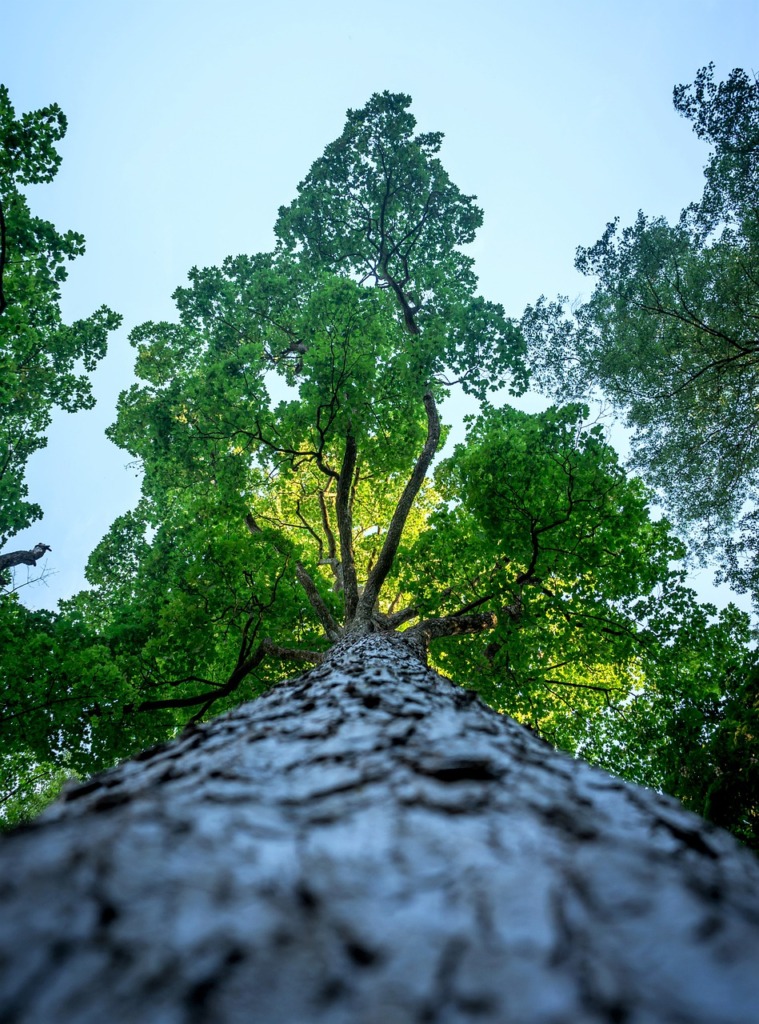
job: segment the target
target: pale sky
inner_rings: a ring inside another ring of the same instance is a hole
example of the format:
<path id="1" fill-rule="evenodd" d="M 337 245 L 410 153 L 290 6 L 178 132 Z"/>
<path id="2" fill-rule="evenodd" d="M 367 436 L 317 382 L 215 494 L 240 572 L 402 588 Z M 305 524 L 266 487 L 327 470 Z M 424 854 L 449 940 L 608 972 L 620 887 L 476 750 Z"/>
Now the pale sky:
<path id="1" fill-rule="evenodd" d="M 311 164 L 342 129 L 346 108 L 362 106 L 373 92 L 387 89 L 411 94 L 420 131 L 444 131 L 443 163 L 463 192 L 477 194 L 486 220 L 473 249 L 483 294 L 516 316 L 542 293 L 587 296 L 591 285 L 572 270 L 575 248 L 595 241 L 613 216 L 628 224 L 639 209 L 673 218 L 700 193 L 707 151 L 672 107 L 672 89 L 713 60 L 719 80 L 736 67 L 759 71 L 759 0 L 426 0 L 357 4 L 334 0 L 265 0 L 4 0 L 0 29 L 0 82 L 7 85 L 18 114 L 57 101 L 70 120 L 55 183 L 30 190 L 32 212 L 85 234 L 88 252 L 73 264 L 63 294 L 64 317 L 75 320 L 105 303 L 125 317 L 94 380 L 99 405 L 92 412 L 54 416 L 47 449 L 33 457 L 28 470 L 30 497 L 44 506 L 45 518 L 10 542 L 9 549 L 30 547 L 39 540 L 51 545 L 48 580 L 22 589 L 25 604 L 51 607 L 83 586 L 85 559 L 116 516 L 135 504 L 139 484 L 127 456 L 104 438 L 120 390 L 129 385 L 134 354 L 127 333 L 144 320 L 174 319 L 171 295 L 193 265 L 214 265 L 233 254 L 270 249 L 277 209 L 291 200 Z M 460 420 L 464 406 L 450 404 L 447 419 Z M 698 579 L 705 596 L 714 597 L 705 572 Z"/>

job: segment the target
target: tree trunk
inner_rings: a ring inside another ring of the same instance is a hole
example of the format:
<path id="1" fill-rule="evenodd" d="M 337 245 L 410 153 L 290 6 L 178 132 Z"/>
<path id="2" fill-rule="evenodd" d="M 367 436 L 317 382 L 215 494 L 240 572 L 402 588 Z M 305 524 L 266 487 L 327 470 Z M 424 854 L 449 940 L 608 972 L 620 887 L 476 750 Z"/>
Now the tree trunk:
<path id="1" fill-rule="evenodd" d="M 371 636 L 338 644 L 323 664 L 248 704 L 69 791 L 34 823 L 0 843 L 0 1020 L 17 1024 L 270 1024 L 412 1024 L 474 1021 L 522 1024 L 589 1024 L 593 1022 L 755 1024 L 759 1014 L 759 864 L 728 835 L 684 811 L 675 801 L 624 783 L 562 754 L 424 666 L 399 636 Z"/>

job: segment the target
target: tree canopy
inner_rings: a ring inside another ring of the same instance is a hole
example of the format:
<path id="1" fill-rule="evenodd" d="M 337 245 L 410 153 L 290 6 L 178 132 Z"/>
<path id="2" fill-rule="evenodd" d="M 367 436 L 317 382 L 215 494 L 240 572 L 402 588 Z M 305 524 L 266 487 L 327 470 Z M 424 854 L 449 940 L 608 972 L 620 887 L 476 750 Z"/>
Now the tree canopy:
<path id="1" fill-rule="evenodd" d="M 143 469 L 143 493 L 137 508 L 118 518 L 89 559 L 89 588 L 63 604 L 57 614 L 5 606 L 3 624 L 10 640 L 0 663 L 5 698 L 0 718 L 8 766 L 6 794 L 32 792 L 34 766 L 86 774 L 264 691 L 303 664 L 318 662 L 330 646 L 372 632 L 402 631 L 421 656 L 557 745 L 607 764 L 640 781 L 673 786 L 668 750 L 701 743 L 711 728 L 709 710 L 730 700 L 746 671 L 749 626 L 745 615 L 700 605 L 675 565 L 685 552 L 666 521 L 651 517 L 647 487 L 624 472 L 613 449 L 579 403 L 532 416 L 492 400 L 523 391 L 527 381 L 524 334 L 499 305 L 479 296 L 471 257 L 464 252 L 482 218 L 474 198 L 459 191 L 440 164 L 441 134 L 417 134 L 408 96 L 383 93 L 349 114 L 344 132 L 313 165 L 291 205 L 280 210 L 274 250 L 191 271 L 188 285 L 176 290 L 177 322 L 146 323 L 132 330 L 138 383 L 122 394 L 110 435 Z M 466 442 L 432 467 L 447 433 L 437 406 L 455 385 L 478 398 L 481 412 L 469 421 Z M 686 702 L 701 718 L 686 736 L 677 730 L 678 711 Z M 652 708 L 659 744 L 650 737 L 644 708 Z"/>

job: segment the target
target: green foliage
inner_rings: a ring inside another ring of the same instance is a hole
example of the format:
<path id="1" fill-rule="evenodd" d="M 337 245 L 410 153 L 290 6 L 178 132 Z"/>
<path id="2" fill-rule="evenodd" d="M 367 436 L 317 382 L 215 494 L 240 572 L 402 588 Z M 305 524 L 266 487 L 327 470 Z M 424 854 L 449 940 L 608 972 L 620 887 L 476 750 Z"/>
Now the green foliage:
<path id="1" fill-rule="evenodd" d="M 494 609 L 499 619 L 496 630 L 465 640 L 442 640 L 438 663 L 453 677 L 479 689 L 491 704 L 528 724 L 560 746 L 573 751 L 586 750 L 597 721 L 608 722 L 639 691 L 660 688 L 682 672 L 684 662 L 719 672 L 722 657 L 737 640 L 745 651 L 747 620 L 737 612 L 738 634 L 734 622 L 710 625 L 711 609 L 700 606 L 673 563 L 685 553 L 665 520 L 651 521 L 646 490 L 638 480 L 627 477 L 599 427 L 583 428 L 584 407 L 571 406 L 532 416 L 511 409 L 489 410 L 471 424 L 467 440 L 438 470 L 436 481 L 441 500 L 399 574 L 425 613 L 452 613 L 473 607 Z M 722 646 L 707 659 L 700 635 L 712 629 Z"/>
<path id="2" fill-rule="evenodd" d="M 252 456 L 266 470 L 288 471 L 317 459 L 338 467 L 348 425 L 357 443 L 378 470 L 388 473 L 406 465 L 407 451 L 424 437 L 424 413 L 420 400 L 428 370 L 404 344 L 402 327 L 391 313 L 392 298 L 379 289 L 362 288 L 351 281 L 324 274 L 306 282 L 302 271 L 289 260 L 264 256 L 226 260 L 223 268 L 191 272 L 192 287 L 176 292 L 181 324 L 146 324 L 134 331 L 130 339 L 138 347 L 137 374 L 147 382 L 122 396 L 118 421 L 110 433 L 114 440 L 143 461 L 150 493 L 202 480 L 240 504 L 240 493 L 250 489 L 249 470 Z M 278 380 L 297 389 L 297 397 L 276 401 L 269 392 Z"/>
<path id="3" fill-rule="evenodd" d="M 46 444 L 45 434 L 54 405 L 71 412 L 94 405 L 88 374 L 105 353 L 107 333 L 118 325 L 121 319 L 104 306 L 86 319 L 65 326 L 59 309 L 60 287 L 67 275 L 65 263 L 84 252 L 84 238 L 73 230 L 60 234 L 52 224 L 30 214 L 23 187 L 52 181 L 61 160 L 54 145 L 65 135 L 66 119 L 57 104 L 16 117 L 5 86 L 0 86 L 0 405 L 3 410 L 3 428 L 0 440 L 0 545 L 43 514 L 38 505 L 26 501 L 27 491 L 23 476 L 28 457 Z"/>
<path id="4" fill-rule="evenodd" d="M 31 820 L 59 795 L 64 785 L 70 781 L 78 781 L 78 776 L 64 767 L 54 763 L 39 763 L 29 756 L 18 752 L 0 756 L 0 823 L 0 831 L 9 830 Z"/>
<path id="5" fill-rule="evenodd" d="M 757 671 L 745 649 L 747 631 L 744 622 L 736 621 L 735 610 L 726 610 L 715 624 L 694 621 L 701 647 L 701 657 L 693 659 L 680 643 L 676 651 L 676 671 L 657 686 L 634 692 L 619 713 L 599 720 L 580 751 L 584 756 L 629 779 L 658 788 L 677 796 L 688 808 L 732 832 L 753 849 L 759 851 L 759 702 L 757 698 Z"/>
<path id="6" fill-rule="evenodd" d="M 434 373 L 460 380 L 463 389 L 480 398 L 509 384 L 517 394 L 526 385 L 521 335 L 504 316 L 502 307 L 475 295 L 476 280 L 471 259 L 460 248 L 473 241 L 483 212 L 453 184 L 437 156 L 442 144 L 442 132 L 413 135 L 417 121 L 409 111 L 410 96 L 386 93 L 375 94 L 360 111 L 349 111 L 343 135 L 327 147 L 298 188 L 298 198 L 288 207 L 281 208 L 275 231 L 285 251 L 298 252 L 309 267 L 349 276 L 363 283 L 370 281 L 394 294 L 405 328 L 418 337 L 412 351 Z"/>
<path id="7" fill-rule="evenodd" d="M 676 760 L 693 765 L 686 778 L 731 778 L 754 724 L 736 704 L 749 635 L 746 616 L 698 605 L 676 565 L 685 552 L 666 521 L 651 519 L 647 487 L 625 474 L 599 426 L 586 426 L 587 408 L 574 404 L 533 416 L 487 404 L 488 390 L 524 386 L 523 340 L 501 309 L 476 294 L 471 259 L 462 252 L 481 221 L 480 210 L 449 179 L 438 158 L 442 135 L 416 135 L 408 97 L 383 93 L 349 115 L 344 133 L 313 166 L 292 204 L 280 211 L 275 252 L 228 258 L 220 268 L 192 269 L 188 286 L 176 290 L 177 323 L 145 323 L 132 332 L 139 382 L 122 395 L 110 437 L 137 460 L 145 476 L 138 508 L 118 518 L 88 560 L 90 588 L 62 605 L 59 615 L 29 612 L 11 597 L 0 608 L 7 643 L 0 661 L 8 817 L 21 814 L 21 799 L 36 805 L 67 773 L 86 774 L 255 695 L 321 654 L 344 632 L 409 628 L 430 643 L 433 664 L 555 743 L 649 784 L 671 787 L 748 836 L 754 826 L 745 788 L 727 813 L 713 785 L 708 797 L 673 771 Z M 423 479 L 442 436 L 435 405 L 456 379 L 482 402 L 481 414 L 469 423 L 467 441 L 437 467 L 434 484 Z"/>
<path id="8" fill-rule="evenodd" d="M 759 189 L 759 82 L 740 69 L 734 69 L 723 83 L 714 82 L 714 65 L 709 65 L 700 69 L 693 84 L 677 86 L 674 91 L 674 106 L 678 112 L 692 122 L 696 135 L 714 148 L 705 170 L 706 183 L 702 200 L 689 211 L 700 221 L 705 234 L 724 225 L 735 227 L 740 231 L 747 221 L 757 222 L 756 196 Z"/>
<path id="9" fill-rule="evenodd" d="M 578 249 L 577 268 L 597 280 L 590 300 L 568 314 L 564 300 L 551 304 L 542 299 L 523 317 L 536 377 L 548 391 L 566 398 L 599 390 L 624 412 L 633 430 L 633 461 L 676 517 L 707 550 L 721 550 L 747 500 L 755 503 L 759 481 L 759 423 L 756 396 L 759 389 L 759 345 L 755 323 L 759 306 L 759 218 L 755 201 L 759 190 L 759 84 L 737 69 L 722 83 L 714 83 L 712 66 L 700 70 L 694 85 L 675 89 L 675 107 L 692 122 L 697 135 L 712 144 L 703 199 L 684 210 L 678 225 L 640 214 L 635 224 L 620 231 L 614 221 L 594 246 Z"/>

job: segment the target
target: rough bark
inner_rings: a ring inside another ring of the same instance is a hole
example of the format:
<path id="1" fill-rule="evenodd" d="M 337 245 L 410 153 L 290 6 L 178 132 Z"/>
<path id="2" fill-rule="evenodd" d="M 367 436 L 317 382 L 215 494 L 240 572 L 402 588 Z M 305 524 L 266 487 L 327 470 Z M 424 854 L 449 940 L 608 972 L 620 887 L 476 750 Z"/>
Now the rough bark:
<path id="1" fill-rule="evenodd" d="M 343 1024 L 494 1022 L 501 1024 L 648 1024 L 755 1024 L 759 1005 L 759 864 L 729 836 L 683 810 L 674 800 L 626 784 L 560 753 L 421 664 L 407 641 L 377 634 L 338 644 L 322 664 L 243 707 L 69 791 L 34 824 L 0 843 L 0 1019 L 12 1024 L 165 1024 L 277 1022 Z"/>

